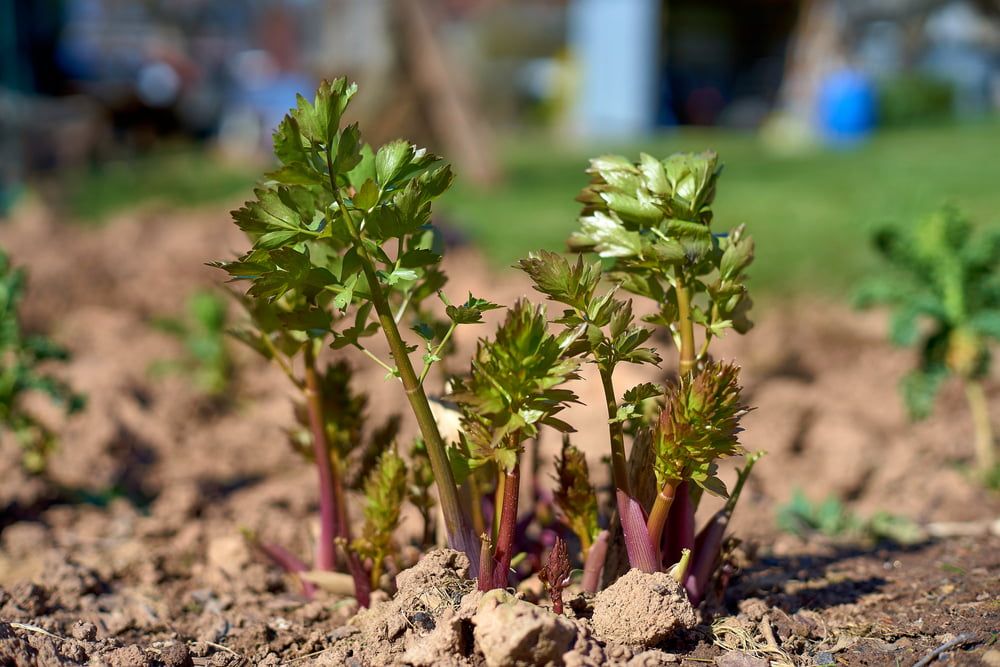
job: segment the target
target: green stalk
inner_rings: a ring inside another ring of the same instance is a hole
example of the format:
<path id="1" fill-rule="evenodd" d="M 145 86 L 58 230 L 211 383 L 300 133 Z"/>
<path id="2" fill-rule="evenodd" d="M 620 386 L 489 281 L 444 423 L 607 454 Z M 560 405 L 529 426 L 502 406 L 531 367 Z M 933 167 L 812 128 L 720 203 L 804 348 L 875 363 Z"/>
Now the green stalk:
<path id="1" fill-rule="evenodd" d="M 673 480 L 666 482 L 657 495 L 647 521 L 647 529 L 649 533 L 650 539 L 655 549 L 659 550 L 662 538 L 663 530 L 667 520 L 673 502 L 678 481 Z"/>
<path id="2" fill-rule="evenodd" d="M 376 274 L 373 260 L 364 245 L 352 218 L 338 198 L 343 218 L 351 235 L 355 240 L 362 267 L 369 289 L 372 302 L 404 388 L 405 393 L 426 444 L 428 455 L 437 486 L 450 547 L 466 554 L 469 558 L 472 575 L 476 575 L 479 559 L 479 546 L 478 539 L 459 501 L 457 485 L 447 457 L 445 444 L 439 430 L 420 380 L 415 371 L 390 306 Z"/>
<path id="3" fill-rule="evenodd" d="M 969 379 L 965 381 L 964 386 L 974 425 L 977 466 L 980 472 L 984 474 L 990 473 L 997 465 L 994 447 L 994 439 L 988 404 L 981 382 Z"/>
<path id="4" fill-rule="evenodd" d="M 625 453 L 624 434 L 621 422 L 616 421 L 618 409 L 612 376 L 612 370 L 599 363 L 602 384 L 605 395 L 609 421 L 609 431 L 612 453 L 612 468 L 615 487 L 627 495 L 631 495 L 626 454 Z"/>
<path id="5" fill-rule="evenodd" d="M 678 325 L 681 341 L 679 356 L 679 371 L 682 376 L 694 370 L 696 363 L 694 333 L 694 325 L 691 315 L 691 291 L 685 284 L 682 270 L 678 268 L 675 273 L 675 286 L 678 305 Z"/>

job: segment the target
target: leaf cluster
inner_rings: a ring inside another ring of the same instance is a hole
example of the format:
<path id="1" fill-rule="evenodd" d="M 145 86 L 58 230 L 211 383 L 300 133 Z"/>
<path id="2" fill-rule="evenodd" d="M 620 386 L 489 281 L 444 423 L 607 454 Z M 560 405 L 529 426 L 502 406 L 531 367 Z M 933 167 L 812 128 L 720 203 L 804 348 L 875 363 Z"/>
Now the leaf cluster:
<path id="1" fill-rule="evenodd" d="M 572 250 L 596 253 L 607 261 L 613 278 L 629 293 L 652 299 L 659 311 L 647 320 L 670 328 L 678 318 L 677 290 L 680 282 L 696 299 L 692 305 L 692 318 L 711 336 L 717 336 L 730 327 L 743 334 L 752 326 L 747 316 L 751 301 L 747 292 L 745 270 L 753 260 L 753 242 L 742 225 L 725 234 L 714 234 L 710 228 L 713 218 L 712 206 L 721 169 L 716 153 L 709 151 L 700 154 L 678 153 L 661 160 L 644 153 L 636 164 L 621 156 L 607 155 L 590 160 L 591 181 L 577 198 L 583 203 L 579 230 L 568 240 Z"/>
<path id="2" fill-rule="evenodd" d="M 249 282 L 250 311 L 256 328 L 240 330 L 239 337 L 266 355 L 273 356 L 275 348 L 290 356 L 304 344 L 307 337 L 330 338 L 333 349 L 351 346 L 363 348 L 363 339 L 379 331 L 373 312 L 373 287 L 393 305 L 397 323 L 408 313 L 422 315 L 421 303 L 444 287 L 447 278 L 438 267 L 440 252 L 430 223 L 431 202 L 451 185 L 452 169 L 435 155 L 399 139 L 374 150 L 363 142 L 356 123 L 341 127 L 342 116 L 358 88 L 342 79 L 322 83 L 312 103 L 299 95 L 297 107 L 286 116 L 274 134 L 275 153 L 281 163 L 255 191 L 255 198 L 233 213 L 234 222 L 250 237 L 253 247 L 236 261 L 215 263 L 235 280 Z M 479 322 L 479 315 L 493 305 L 472 298 L 464 304 L 447 308 L 451 323 Z M 413 329 L 428 342 L 429 359 L 448 331 L 432 322 L 416 321 Z"/>
<path id="3" fill-rule="evenodd" d="M 967 379 L 982 377 L 988 372 L 990 358 L 988 342 L 1000 340 L 1000 231 L 984 231 L 977 233 L 967 218 L 954 208 L 947 207 L 920 220 L 910 228 L 884 227 L 874 234 L 875 248 L 891 268 L 883 274 L 863 283 L 855 294 L 855 305 L 864 308 L 876 305 L 891 306 L 890 339 L 898 345 L 918 347 L 920 353 L 920 366 L 904 378 L 901 388 L 911 415 L 918 419 L 930 413 L 939 385 L 951 374 Z"/>
<path id="4" fill-rule="evenodd" d="M 536 290 L 544 294 L 551 300 L 569 306 L 555 322 L 564 326 L 573 340 L 566 350 L 569 355 L 585 355 L 591 358 L 605 371 L 611 372 L 619 362 L 658 365 L 661 360 L 654 350 L 644 345 L 652 335 L 652 331 L 635 323 L 631 302 L 618 299 L 616 285 L 602 294 L 598 292 L 602 277 L 600 262 L 588 263 L 580 256 L 573 265 L 564 256 L 544 250 L 529 254 L 528 258 L 520 260 L 518 266 L 530 276 Z"/>
<path id="5" fill-rule="evenodd" d="M 578 402 L 576 394 L 559 386 L 577 378 L 578 361 L 566 356 L 566 349 L 575 341 L 571 335 L 552 335 L 549 331 L 544 307 L 532 305 L 520 299 L 508 312 L 504 321 L 498 328 L 493 339 L 480 339 L 468 377 L 455 379 L 453 399 L 462 407 L 464 435 L 468 439 L 472 458 L 479 461 L 494 460 L 502 470 L 511 471 L 516 464 L 522 440 L 536 436 L 540 425 L 548 425 L 562 432 L 572 431 L 570 425 L 555 416 L 571 403 Z"/>
<path id="6" fill-rule="evenodd" d="M 353 541 L 351 546 L 354 551 L 364 558 L 370 558 L 376 566 L 376 570 L 381 570 L 381 565 L 385 558 L 392 553 L 392 536 L 399 523 L 402 505 L 407 496 L 407 466 L 392 446 L 383 452 L 364 485 L 365 500 L 363 529 L 360 536 Z"/>
<path id="7" fill-rule="evenodd" d="M 570 528 L 580 541 L 585 556 L 600 531 L 596 493 L 590 481 L 589 467 L 583 452 L 569 442 L 568 436 L 564 436 L 561 453 L 556 460 L 555 471 L 555 480 L 557 484 L 554 495 L 555 502 L 562 514 L 562 520 Z"/>
<path id="8" fill-rule="evenodd" d="M 24 295 L 26 280 L 24 270 L 13 267 L 7 254 L 0 249 L 0 430 L 7 430 L 15 436 L 22 448 L 22 464 L 30 473 L 44 472 L 48 454 L 57 442 L 54 435 L 39 419 L 22 407 L 22 401 L 28 393 L 41 393 L 70 413 L 78 412 L 85 405 L 83 396 L 74 392 L 67 384 L 39 370 L 39 364 L 50 360 L 63 361 L 68 359 L 67 351 L 46 337 L 38 335 L 28 335 L 23 332 L 19 314 L 19 307 Z"/>
<path id="9" fill-rule="evenodd" d="M 738 367 L 732 364 L 711 362 L 692 375 L 682 376 L 678 382 L 668 388 L 664 406 L 653 434 L 655 457 L 654 468 L 659 486 L 672 482 L 690 480 L 707 491 L 723 497 L 727 495 L 726 488 L 716 474 L 715 461 L 720 458 L 745 453 L 738 441 L 741 417 L 750 410 L 742 401 Z"/>

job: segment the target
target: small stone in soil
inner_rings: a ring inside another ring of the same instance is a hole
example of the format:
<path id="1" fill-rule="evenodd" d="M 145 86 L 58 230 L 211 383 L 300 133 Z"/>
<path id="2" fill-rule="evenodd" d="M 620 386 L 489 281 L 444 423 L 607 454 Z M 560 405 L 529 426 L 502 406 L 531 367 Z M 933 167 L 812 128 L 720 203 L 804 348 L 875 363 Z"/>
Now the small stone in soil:
<path id="1" fill-rule="evenodd" d="M 71 635 L 76 639 L 82 641 L 96 641 L 97 629 L 94 624 L 83 620 L 78 620 L 71 629 Z"/>
<path id="2" fill-rule="evenodd" d="M 562 656 L 573 644 L 576 634 L 576 629 L 573 623 L 544 609 L 516 599 L 502 591 L 492 591 L 483 597 L 477 613 L 472 620 L 475 626 L 474 635 L 476 645 L 483 654 L 488 667 L 526 667 L 562 664 Z"/>
<path id="3" fill-rule="evenodd" d="M 190 651 L 186 645 L 182 643 L 174 643 L 162 649 L 160 655 L 160 661 L 167 667 L 193 667 L 193 662 Z"/>
<path id="4" fill-rule="evenodd" d="M 769 663 L 766 659 L 735 651 L 730 651 L 715 659 L 717 667 L 768 667 Z"/>

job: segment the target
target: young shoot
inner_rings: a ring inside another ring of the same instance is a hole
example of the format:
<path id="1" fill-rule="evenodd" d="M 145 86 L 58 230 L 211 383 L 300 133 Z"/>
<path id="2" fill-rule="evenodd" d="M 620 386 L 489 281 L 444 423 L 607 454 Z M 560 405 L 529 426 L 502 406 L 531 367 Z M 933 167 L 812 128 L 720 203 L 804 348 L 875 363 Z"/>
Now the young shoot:
<path id="1" fill-rule="evenodd" d="M 506 587 L 513 552 L 520 482 L 520 458 L 525 440 L 536 437 L 540 427 L 546 425 L 563 432 L 573 431 L 569 425 L 556 417 L 568 404 L 578 402 L 576 394 L 560 386 L 577 378 L 578 361 L 566 356 L 566 352 L 576 339 L 572 334 L 556 336 L 548 332 L 545 309 L 520 299 L 508 312 L 493 339 L 480 339 L 468 377 L 455 379 L 453 399 L 462 407 L 462 424 L 470 458 L 470 467 L 477 468 L 488 462 L 495 464 L 498 471 L 499 522 L 493 554 L 492 577 L 480 577 L 480 590 Z"/>
<path id="2" fill-rule="evenodd" d="M 280 341 L 254 338 L 253 344 L 278 351 L 274 358 L 303 356 L 307 373 L 303 385 L 316 407 L 315 423 L 322 424 L 320 391 L 313 370 L 320 346 L 357 348 L 401 384 L 426 446 L 451 547 L 468 554 L 474 570 L 479 556 L 478 539 L 467 516 L 424 387 L 430 368 L 439 360 L 457 326 L 481 322 L 482 313 L 498 306 L 472 296 L 457 306 L 445 301 L 448 326 L 442 329 L 422 319 L 424 300 L 439 294 L 446 283 L 431 223 L 431 203 L 451 185 L 452 171 L 441 159 L 401 139 L 374 150 L 362 142 L 357 124 L 342 125 L 343 115 L 358 88 L 344 79 L 321 83 L 312 103 L 302 97 L 274 133 L 274 149 L 280 165 L 255 191 L 255 198 L 233 214 L 237 224 L 250 236 L 253 247 L 236 261 L 218 264 L 235 280 L 249 281 L 248 299 L 275 313 L 266 323 Z M 366 337 L 383 334 L 391 356 L 384 359 L 365 345 Z M 402 333 L 412 329 L 419 342 L 407 342 Z M 423 346 L 419 367 L 411 356 Z M 288 358 L 282 366 L 291 374 Z"/>

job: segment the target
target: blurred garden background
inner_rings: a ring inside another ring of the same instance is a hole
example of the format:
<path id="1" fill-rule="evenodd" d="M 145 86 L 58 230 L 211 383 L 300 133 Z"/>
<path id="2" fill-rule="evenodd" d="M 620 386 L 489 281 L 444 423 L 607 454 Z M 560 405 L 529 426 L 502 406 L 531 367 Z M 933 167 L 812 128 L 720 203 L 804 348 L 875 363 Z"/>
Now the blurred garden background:
<path id="1" fill-rule="evenodd" d="M 989 0 L 757 0 L 742 3 L 651 0 L 341 0 L 132 2 L 123 0 L 4 0 L 0 27 L 0 208 L 9 215 L 25 198 L 39 198 L 68 219 L 88 226 L 150 202 L 179 207 L 232 206 L 268 163 L 270 132 L 299 91 L 309 92 L 319 79 L 346 74 L 360 82 L 362 93 L 354 114 L 373 141 L 407 135 L 456 162 L 459 180 L 440 208 L 443 221 L 500 267 L 531 248 L 561 246 L 577 215 L 573 197 L 585 180 L 586 157 L 603 151 L 662 155 L 679 150 L 716 149 L 727 167 L 717 209 L 726 225 L 745 221 L 758 239 L 759 257 L 753 269 L 756 291 L 779 296 L 809 290 L 840 297 L 875 260 L 866 240 L 873 225 L 909 221 L 951 200 L 982 225 L 1000 225 L 1000 168 L 995 158 L 1000 142 L 1000 10 Z"/>

